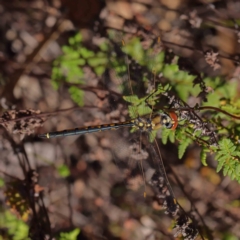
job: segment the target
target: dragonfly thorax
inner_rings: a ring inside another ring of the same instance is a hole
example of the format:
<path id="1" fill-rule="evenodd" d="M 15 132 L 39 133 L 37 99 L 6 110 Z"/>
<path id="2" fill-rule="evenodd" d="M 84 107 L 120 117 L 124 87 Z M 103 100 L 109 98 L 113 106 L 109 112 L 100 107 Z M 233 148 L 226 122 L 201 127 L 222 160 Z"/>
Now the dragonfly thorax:
<path id="1" fill-rule="evenodd" d="M 148 132 L 146 131 L 151 131 L 153 130 L 152 126 L 152 122 L 150 118 L 147 118 L 139 117 L 133 120 L 132 121 L 134 125 L 134 127 L 135 127 L 141 131 Z"/>
<path id="2" fill-rule="evenodd" d="M 174 122 L 170 116 L 164 113 L 159 113 L 154 115 L 150 118 L 148 118 L 140 117 L 133 120 L 132 121 L 135 127 L 141 131 L 148 132 L 153 130 L 157 130 L 161 128 L 161 127 L 165 127 L 169 129 L 171 129 L 173 126 Z"/>

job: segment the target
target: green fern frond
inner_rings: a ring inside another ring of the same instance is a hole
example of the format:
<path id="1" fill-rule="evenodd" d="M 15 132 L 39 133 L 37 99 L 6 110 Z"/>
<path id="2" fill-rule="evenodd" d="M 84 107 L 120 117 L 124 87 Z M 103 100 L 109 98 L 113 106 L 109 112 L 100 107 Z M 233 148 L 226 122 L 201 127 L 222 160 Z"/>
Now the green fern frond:
<path id="1" fill-rule="evenodd" d="M 204 166 L 207 166 L 207 161 L 206 163 L 207 156 L 207 152 L 210 151 L 206 148 L 202 148 L 200 155 L 200 157 L 201 161 Z"/>
<path id="2" fill-rule="evenodd" d="M 155 131 L 150 132 L 149 135 L 149 141 L 152 143 L 156 137 L 157 133 L 156 129 Z"/>
<path id="3" fill-rule="evenodd" d="M 235 105 L 231 105 L 227 104 L 229 105 L 225 105 L 220 108 L 223 109 L 223 110 L 232 114 L 239 114 L 240 112 L 240 111 L 239 107 L 233 106 Z"/>
<path id="4" fill-rule="evenodd" d="M 183 156 L 187 148 L 192 142 L 193 141 L 189 138 L 187 138 L 183 140 L 179 143 L 178 150 L 178 156 L 180 160 Z"/>
<path id="5" fill-rule="evenodd" d="M 75 86 L 71 86 L 68 90 L 71 96 L 72 100 L 80 106 L 83 106 L 84 104 L 83 98 L 84 96 L 84 91 Z"/>
<path id="6" fill-rule="evenodd" d="M 159 84 L 157 90 L 155 90 L 151 93 L 144 97 L 140 98 L 139 99 L 136 95 L 124 96 L 123 95 L 123 99 L 127 102 L 130 103 L 129 108 L 129 114 L 131 118 L 135 118 L 139 116 L 147 115 L 152 113 L 152 109 L 155 104 L 159 101 L 159 95 L 166 91 L 166 88 Z M 166 87 L 169 89 L 169 86 Z M 134 105 L 134 109 L 133 107 Z"/>
<path id="7" fill-rule="evenodd" d="M 227 158 L 223 155 L 224 156 L 220 155 L 221 156 L 216 155 L 216 160 L 218 161 L 218 165 L 216 171 L 219 172 L 220 172 L 220 171 L 225 163 L 225 158 Z"/>
<path id="8" fill-rule="evenodd" d="M 165 128 L 162 128 L 161 137 L 162 143 L 165 145 L 166 144 L 169 139 L 170 141 L 170 142 L 174 143 L 175 141 L 175 131 Z"/>
<path id="9" fill-rule="evenodd" d="M 128 96 L 123 96 L 123 99 L 127 102 L 133 104 L 131 105 L 135 105 L 139 103 L 139 98 L 135 95 L 132 95 Z"/>
<path id="10" fill-rule="evenodd" d="M 60 233 L 60 238 L 59 236 L 58 240 L 77 240 L 77 238 L 80 232 L 80 229 L 77 228 L 73 230 L 70 232 L 66 232 L 68 233 L 64 232 Z"/>
<path id="11" fill-rule="evenodd" d="M 217 172 L 218 172 L 223 169 L 223 174 L 224 176 L 228 175 L 232 180 L 236 179 L 239 183 L 240 181 L 240 170 L 239 172 L 240 166 L 240 161 L 239 157 L 240 153 L 239 150 L 235 144 L 229 139 L 221 139 L 223 140 L 219 141 L 219 149 L 217 150 L 216 157 L 217 162 L 218 160 Z"/>
<path id="12" fill-rule="evenodd" d="M 9 238 L 7 239 L 21 240 L 25 239 L 26 240 L 31 240 L 28 237 L 29 228 L 25 222 L 19 219 L 13 214 L 9 211 L 6 211 L 2 212 L 1 210 L 0 215 L 1 213 L 0 222 L 0 229 L 7 229 L 7 234 Z"/>

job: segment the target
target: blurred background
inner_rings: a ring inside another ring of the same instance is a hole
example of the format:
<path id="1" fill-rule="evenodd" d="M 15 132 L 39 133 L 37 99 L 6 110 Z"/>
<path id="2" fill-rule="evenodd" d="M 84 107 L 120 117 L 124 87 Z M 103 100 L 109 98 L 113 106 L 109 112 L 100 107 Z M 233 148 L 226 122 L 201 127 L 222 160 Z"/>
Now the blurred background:
<path id="1" fill-rule="evenodd" d="M 54 139 L 41 139 L 36 136 L 41 133 L 79 127 L 119 122 L 129 120 L 129 109 L 124 97 L 136 95 L 139 99 L 149 94 L 159 83 L 171 86 L 173 94 L 192 106 L 199 104 L 215 105 L 222 100 L 239 98 L 240 16 L 240 1 L 140 0 L 136 1 L 84 0 L 37 0 L 7 1 L 1 0 L 0 5 L 0 95 L 1 123 L 0 146 L 1 150 L 0 165 L 0 240 L 13 239 L 187 239 L 173 234 L 174 219 L 165 214 L 164 207 L 159 205 L 154 191 L 148 184 L 154 171 L 154 164 L 144 161 L 149 158 L 139 133 L 132 133 L 127 129 Z M 161 132 L 157 140 L 167 174 L 179 205 L 184 209 L 200 233 L 196 239 L 219 239 L 234 240 L 240 238 L 240 192 L 239 183 L 216 173 L 216 162 L 213 155 L 208 156 L 204 167 L 199 157 L 201 150 L 197 143 L 191 143 L 179 161 L 178 143 L 161 142 Z M 139 158 L 143 163 L 144 175 L 139 163 Z"/>

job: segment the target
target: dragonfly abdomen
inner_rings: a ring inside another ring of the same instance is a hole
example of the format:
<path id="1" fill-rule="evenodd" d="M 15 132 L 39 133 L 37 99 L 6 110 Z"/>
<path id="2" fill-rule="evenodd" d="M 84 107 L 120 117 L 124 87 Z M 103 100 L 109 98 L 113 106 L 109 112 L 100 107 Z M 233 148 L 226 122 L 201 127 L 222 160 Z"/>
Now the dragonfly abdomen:
<path id="1" fill-rule="evenodd" d="M 81 135 L 89 133 L 105 131 L 110 130 L 115 130 L 119 128 L 126 127 L 130 127 L 134 126 L 134 121 L 129 121 L 125 122 L 115 123 L 108 124 L 98 125 L 80 128 L 71 129 L 59 131 L 52 132 L 39 135 L 38 137 L 43 138 L 52 138 L 69 136 L 76 135 Z"/>

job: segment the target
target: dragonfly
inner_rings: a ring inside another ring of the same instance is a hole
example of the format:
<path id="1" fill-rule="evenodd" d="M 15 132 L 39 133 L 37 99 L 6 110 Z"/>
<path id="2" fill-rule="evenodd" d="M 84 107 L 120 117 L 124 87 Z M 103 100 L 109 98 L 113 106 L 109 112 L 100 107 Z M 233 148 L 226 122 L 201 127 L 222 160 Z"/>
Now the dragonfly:
<path id="1" fill-rule="evenodd" d="M 149 132 L 158 130 L 162 127 L 165 127 L 172 130 L 176 129 L 178 122 L 176 113 L 172 112 L 168 113 L 170 114 L 164 113 L 160 113 L 152 115 L 154 116 L 148 117 L 138 117 L 138 118 L 123 122 L 98 125 L 91 126 L 78 128 L 59 131 L 55 131 L 38 135 L 39 138 L 50 138 L 63 137 L 75 135 L 81 135 L 89 133 L 99 132 L 103 131 L 121 129 L 119 128 L 128 127 L 132 127 L 143 132 Z"/>

